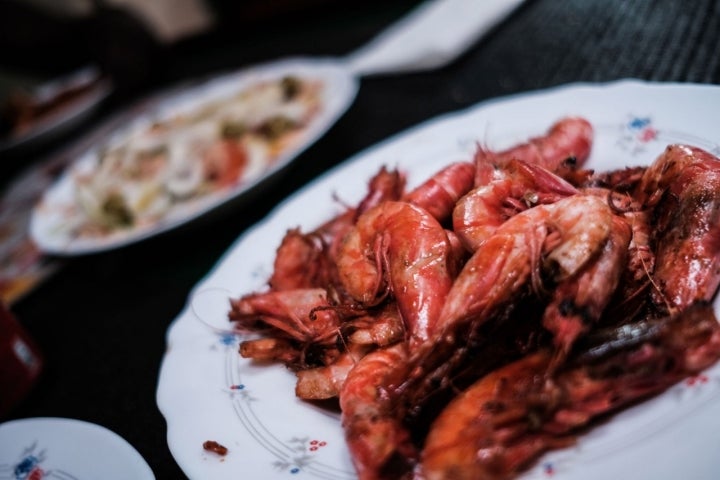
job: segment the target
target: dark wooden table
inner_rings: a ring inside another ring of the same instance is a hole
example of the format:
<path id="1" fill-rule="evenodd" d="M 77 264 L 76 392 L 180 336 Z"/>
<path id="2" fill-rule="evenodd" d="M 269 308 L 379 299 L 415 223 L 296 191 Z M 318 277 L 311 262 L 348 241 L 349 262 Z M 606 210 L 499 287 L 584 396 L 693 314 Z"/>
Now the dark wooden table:
<path id="1" fill-rule="evenodd" d="M 45 416 L 71 417 L 98 423 L 118 433 L 139 451 L 160 479 L 184 478 L 167 447 L 165 422 L 156 405 L 155 395 L 167 328 L 184 306 L 190 289 L 204 276 L 237 237 L 271 211 L 283 199 L 326 170 L 367 147 L 418 122 L 495 97 L 580 81 L 602 82 L 629 77 L 662 82 L 720 83 L 720 0 L 626 2 L 622 0 L 529 0 L 452 65 L 432 72 L 362 79 L 358 96 L 349 110 L 324 137 L 300 156 L 283 177 L 251 204 L 190 228 L 107 253 L 71 259 L 58 273 L 11 308 L 37 341 L 48 359 L 43 377 L 30 396 L 11 413 L 10 418 Z M 330 8 L 275 21 L 257 21 L 252 26 L 184 43 L 167 54 L 165 69 L 152 88 L 217 71 L 290 55 L 341 56 L 357 48 L 414 5 L 414 1 L 352 3 L 350 8 Z M 102 115 L 121 109 L 131 98 L 114 98 Z"/>

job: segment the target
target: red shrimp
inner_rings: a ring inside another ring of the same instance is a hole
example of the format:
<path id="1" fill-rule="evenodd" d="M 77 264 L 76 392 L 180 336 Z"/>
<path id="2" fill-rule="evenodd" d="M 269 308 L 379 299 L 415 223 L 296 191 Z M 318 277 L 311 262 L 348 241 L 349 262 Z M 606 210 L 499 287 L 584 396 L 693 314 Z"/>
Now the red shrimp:
<path id="1" fill-rule="evenodd" d="M 551 301 L 544 311 L 542 322 L 544 327 L 552 333 L 555 344 L 559 349 L 556 355 L 556 363 L 563 360 L 579 336 L 587 331 L 599 320 L 614 294 L 627 265 L 628 249 L 632 232 L 630 226 L 620 217 L 614 216 L 610 235 L 597 259 L 577 274 L 569 277 L 554 288 Z"/>
<path id="2" fill-rule="evenodd" d="M 579 117 L 566 117 L 553 124 L 545 135 L 533 138 L 524 143 L 499 152 L 493 152 L 487 149 L 479 148 L 476 154 L 475 160 L 477 165 L 476 186 L 482 186 L 487 180 L 487 164 L 501 165 L 512 159 L 517 159 L 536 164 L 553 172 L 563 165 L 567 168 L 568 158 L 575 168 L 580 167 L 588 158 L 591 150 L 594 134 L 592 126 L 587 120 Z"/>
<path id="3" fill-rule="evenodd" d="M 478 318 L 486 318 L 489 312 L 512 298 L 530 278 L 536 291 L 542 290 L 540 270 L 544 252 L 545 268 L 551 268 L 557 280 L 563 280 L 579 272 L 603 247 L 610 234 L 613 214 L 606 202 L 594 196 L 575 195 L 547 205 L 540 205 L 518 214 L 504 223 L 480 247 L 467 262 L 455 281 L 444 305 L 440 318 L 443 335 L 456 323 Z M 553 242 L 552 250 L 544 251 L 548 238 L 553 236 L 562 240 Z"/>
<path id="4" fill-rule="evenodd" d="M 285 290 L 311 288 L 323 288 L 338 287 L 338 281 L 335 260 L 339 246 L 343 237 L 352 227 L 359 216 L 367 210 L 387 200 L 397 200 L 404 194 L 405 176 L 396 170 L 391 171 L 383 167 L 369 180 L 367 193 L 355 208 L 349 208 L 311 232 L 303 233 L 298 229 L 292 229 L 287 232 L 276 252 L 273 271 L 269 284 L 272 290 Z"/>
<path id="5" fill-rule="evenodd" d="M 274 337 L 268 337 L 249 340 L 244 340 L 240 345 L 240 355 L 244 358 L 248 358 L 259 361 L 278 361 L 288 365 L 300 364 L 302 353 L 297 346 L 287 339 Z"/>
<path id="6" fill-rule="evenodd" d="M 299 229 L 291 229 L 286 234 L 276 252 L 274 263 L 273 273 L 268 281 L 270 288 L 277 291 L 320 287 L 324 287 L 331 283 L 331 271 L 333 267 L 330 263 L 330 259 L 324 254 L 324 248 L 320 238 L 316 235 L 303 234 Z"/>
<path id="7" fill-rule="evenodd" d="M 452 214 L 453 229 L 468 250 L 475 251 L 482 242 L 510 217 L 532 206 L 554 202 L 562 198 L 578 193 L 577 189 L 559 177 L 539 166 L 522 161 L 512 159 L 504 165 L 495 168 L 492 181 L 476 188 L 464 196 L 457 202 Z"/>
<path id="8" fill-rule="evenodd" d="M 253 293 L 231 301 L 230 320 L 236 322 L 236 329 L 257 329 L 258 322 L 290 338 L 306 344 L 312 344 L 335 345 L 339 331 L 340 319 L 338 314 L 330 306 L 326 290 L 317 288 L 260 293 Z"/>
<path id="9" fill-rule="evenodd" d="M 457 201 L 473 187 L 475 172 L 475 164 L 468 162 L 453 163 L 442 169 L 425 182 L 407 194 L 403 200 L 421 207 L 427 211 L 441 222 L 450 217 Z"/>
<path id="10" fill-rule="evenodd" d="M 677 183 L 678 178 L 687 166 L 702 164 L 708 170 L 714 169 L 718 158 L 704 150 L 693 146 L 674 144 L 666 147 L 663 153 L 644 172 L 635 190 L 633 196 L 645 206 L 656 206 L 671 186 Z"/>
<path id="11" fill-rule="evenodd" d="M 421 208 L 408 203 L 387 201 L 370 210 L 359 218 L 356 225 L 346 237 L 341 247 L 337 262 L 341 281 L 346 291 L 361 304 L 366 306 L 376 304 L 391 292 L 397 302 L 411 345 L 422 344 L 435 332 L 435 325 L 446 296 L 452 284 L 451 260 L 452 246 L 443 228 L 434 217 Z"/>
<path id="12" fill-rule="evenodd" d="M 648 172 L 660 170 L 660 176 L 645 176 L 640 191 L 651 204 L 657 199 L 655 214 L 657 220 L 655 229 L 656 249 L 656 264 L 653 276 L 654 288 L 652 296 L 655 305 L 662 311 L 673 312 L 699 300 L 710 301 L 720 285 L 720 160 L 707 152 L 698 148 L 675 145 L 669 147 Z M 662 195 L 657 194 L 666 184 L 666 192 Z"/>
<path id="13" fill-rule="evenodd" d="M 627 262 L 614 296 L 604 314 L 608 319 L 627 318 L 633 318 L 646 306 L 647 302 L 646 294 L 652 283 L 651 279 L 655 264 L 655 254 L 652 243 L 652 209 L 644 208 L 628 194 L 605 188 L 583 188 L 584 193 L 597 195 L 603 198 L 607 198 L 615 213 L 629 225 L 632 232 L 630 242 L 627 248 Z"/>
<path id="14" fill-rule="evenodd" d="M 368 210 L 387 200 L 398 200 L 404 195 L 405 191 L 406 179 L 404 174 L 396 170 L 388 170 L 384 165 L 380 170 L 370 181 L 368 187 L 368 191 L 355 210 L 355 220 Z"/>
<path id="15" fill-rule="evenodd" d="M 344 351 L 329 364 L 310 369 L 302 370 L 297 372 L 296 396 L 307 399 L 327 399 L 337 396 L 348 373 L 357 362 L 366 354 L 376 347 L 384 347 L 404 341 L 405 335 L 405 329 L 395 302 L 388 302 L 379 309 L 354 311 L 357 316 L 345 320 L 341 328 Z"/>
<path id="16" fill-rule="evenodd" d="M 405 330 L 403 322 L 395 302 L 388 302 L 377 312 L 369 312 L 347 322 L 343 329 L 343 333 L 346 333 L 348 342 L 352 344 L 365 345 L 387 346 L 404 340 L 405 336 Z"/>
<path id="17" fill-rule="evenodd" d="M 360 360 L 366 355 L 369 350 L 369 346 L 359 346 L 351 345 L 351 348 L 339 355 L 332 363 L 322 366 L 298 371 L 295 391 L 296 397 L 308 400 L 324 400 L 337 397 L 349 373 Z"/>
<path id="18" fill-rule="evenodd" d="M 421 454 L 421 478 L 428 480 L 444 479 L 507 480 L 514 477 L 547 450 L 566 447 L 574 442 L 576 432 L 597 417 L 661 392 L 685 378 L 697 374 L 717 361 L 720 356 L 720 328 L 711 307 L 699 304 L 686 310 L 680 315 L 645 322 L 641 321 L 595 334 L 594 343 L 589 342 L 566 368 L 549 377 L 548 370 L 553 358 L 552 352 L 543 350 L 507 365 L 484 377 L 456 397 L 441 413 L 433 423 Z"/>
<path id="19" fill-rule="evenodd" d="M 537 206 L 512 217 L 484 242 L 468 261 L 454 282 L 441 312 L 435 335 L 410 355 L 411 373 L 398 388 L 400 395 L 412 404 L 421 402 L 440 386 L 445 388 L 452 372 L 464 361 L 473 344 L 482 344 L 481 332 L 492 319 L 501 320 L 508 317 L 518 298 L 522 298 L 529 287 L 540 296 L 544 295 L 543 275 L 553 282 L 560 282 L 580 276 L 583 271 L 593 268 L 593 263 L 600 259 L 613 229 L 614 214 L 605 200 L 595 196 L 575 195 L 551 204 Z M 594 292 L 576 291 L 573 296 L 588 304 Z"/>
<path id="20" fill-rule="evenodd" d="M 391 387 L 403 375 L 407 360 L 407 351 L 405 343 L 398 343 L 393 346 L 377 350 L 364 356 L 349 373 L 342 386 L 340 394 L 340 405 L 342 413 L 342 424 L 354 466 L 360 480 L 400 479 L 399 472 L 407 472 L 412 464 L 416 461 L 417 451 L 411 440 L 410 434 L 393 411 L 394 398 Z"/>

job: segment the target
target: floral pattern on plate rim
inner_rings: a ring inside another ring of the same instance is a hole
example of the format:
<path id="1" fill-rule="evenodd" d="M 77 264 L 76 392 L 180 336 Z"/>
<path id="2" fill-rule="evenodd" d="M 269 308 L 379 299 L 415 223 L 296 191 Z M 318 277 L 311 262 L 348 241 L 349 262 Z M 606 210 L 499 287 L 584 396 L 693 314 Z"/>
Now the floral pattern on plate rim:
<path id="1" fill-rule="evenodd" d="M 315 454 L 328 445 L 328 441 L 303 434 L 295 435 L 286 440 L 281 440 L 279 435 L 269 429 L 255 411 L 252 404 L 259 399 L 253 396 L 251 388 L 243 382 L 241 359 L 238 353 L 238 347 L 243 335 L 228 331 L 216 331 L 217 341 L 223 348 L 217 348 L 217 343 L 209 347 L 222 353 L 225 363 L 225 383 L 223 389 L 227 394 L 240 421 L 255 441 L 273 455 L 275 459 L 272 463 L 273 468 L 293 474 L 307 472 L 318 478 L 354 480 L 355 476 L 353 472 L 345 471 L 318 461 Z"/>

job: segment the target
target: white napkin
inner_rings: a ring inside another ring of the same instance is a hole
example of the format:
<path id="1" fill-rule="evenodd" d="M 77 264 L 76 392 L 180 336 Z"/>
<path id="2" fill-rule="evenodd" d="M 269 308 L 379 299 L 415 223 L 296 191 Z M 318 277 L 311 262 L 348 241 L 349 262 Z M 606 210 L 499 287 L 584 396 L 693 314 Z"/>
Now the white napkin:
<path id="1" fill-rule="evenodd" d="M 455 59 L 483 35 L 515 9 L 524 0 L 428 0 L 379 35 L 347 57 L 349 69 L 356 75 L 366 75 L 414 72 L 442 67 Z"/>

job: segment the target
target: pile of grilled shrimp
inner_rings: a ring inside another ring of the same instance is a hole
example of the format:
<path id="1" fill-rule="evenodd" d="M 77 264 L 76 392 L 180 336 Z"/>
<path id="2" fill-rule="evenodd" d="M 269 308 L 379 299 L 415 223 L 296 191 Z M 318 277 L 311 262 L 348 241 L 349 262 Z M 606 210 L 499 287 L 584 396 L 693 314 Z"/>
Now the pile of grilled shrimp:
<path id="1" fill-rule="evenodd" d="M 510 479 L 527 469 L 543 452 L 568 446 L 597 419 L 656 394 L 714 364 L 720 357 L 720 329 L 711 304 L 720 280 L 720 160 L 699 147 L 669 144 L 652 165 L 600 172 L 583 168 L 592 148 L 593 126 L 582 117 L 561 118 L 544 134 L 501 152 L 479 147 L 469 161 L 450 164 L 416 188 L 408 190 L 404 173 L 383 167 L 369 182 L 365 198 L 311 232 L 289 229 L 278 248 L 267 290 L 232 299 L 229 317 L 239 331 L 261 333 L 241 343 L 240 354 L 246 358 L 284 363 L 297 374 L 296 396 L 309 400 L 338 399 L 345 437 L 360 479 Z"/>

